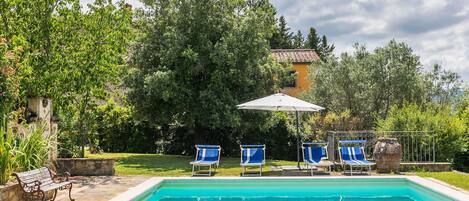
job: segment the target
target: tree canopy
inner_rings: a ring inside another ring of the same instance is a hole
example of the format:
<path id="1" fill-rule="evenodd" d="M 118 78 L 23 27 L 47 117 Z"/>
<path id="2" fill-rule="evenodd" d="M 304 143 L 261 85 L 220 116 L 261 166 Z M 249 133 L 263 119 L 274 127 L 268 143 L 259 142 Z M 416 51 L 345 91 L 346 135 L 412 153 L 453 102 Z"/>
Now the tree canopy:
<path id="1" fill-rule="evenodd" d="M 183 2 L 170 0 L 148 3 L 148 15 L 153 17 L 145 19 L 145 37 L 135 45 L 130 65 L 135 68 L 126 83 L 129 88 L 128 97 L 140 118 L 150 120 L 161 125 L 175 124 L 192 129 L 213 129 L 236 128 L 246 119 L 241 120 L 241 115 L 254 115 L 250 113 L 244 113 L 237 110 L 235 106 L 241 102 L 272 93 L 279 87 L 280 79 L 284 69 L 270 57 L 269 39 L 274 31 L 274 23 L 273 8 L 267 0 L 247 1 L 235 1 L 231 0 Z"/>

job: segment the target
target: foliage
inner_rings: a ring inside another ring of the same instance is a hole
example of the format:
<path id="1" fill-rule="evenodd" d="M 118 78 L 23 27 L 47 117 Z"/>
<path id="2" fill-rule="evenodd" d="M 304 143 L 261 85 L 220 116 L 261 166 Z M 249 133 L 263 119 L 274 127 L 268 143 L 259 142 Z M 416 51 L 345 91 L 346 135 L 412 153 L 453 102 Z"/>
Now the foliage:
<path id="1" fill-rule="evenodd" d="M 331 111 L 338 113 L 346 110 L 350 111 L 351 115 L 362 118 L 368 128 L 372 127 L 374 118 L 378 117 L 385 118 L 387 115 L 391 106 L 396 105 L 402 105 L 405 101 L 412 102 L 421 103 L 425 101 L 425 91 L 422 85 L 421 70 L 419 59 L 405 43 L 399 43 L 393 40 L 385 46 L 377 48 L 372 52 L 368 52 L 364 46 L 355 45 L 355 52 L 351 55 L 344 52 L 340 58 L 330 57 L 324 61 L 319 62 L 310 69 L 312 83 L 311 90 L 303 95 L 306 99 L 324 107 Z"/>
<path id="2" fill-rule="evenodd" d="M 129 88 L 128 97 L 131 104 L 135 109 L 137 121 L 152 122 L 151 126 L 159 128 L 165 135 L 165 140 L 180 145 L 174 147 L 171 153 L 189 153 L 193 151 L 193 143 L 226 143 L 232 141 L 249 130 L 259 131 L 266 120 L 267 115 L 237 110 L 236 104 L 272 93 L 278 89 L 286 69 L 275 61 L 270 55 L 268 39 L 272 36 L 274 19 L 272 6 L 266 0 L 250 1 L 240 1 L 224 0 L 207 2 L 190 2 L 168 1 L 154 3 L 147 8 L 151 18 L 146 19 L 145 36 L 134 48 L 131 63 L 134 68 L 126 83 Z"/>
<path id="3" fill-rule="evenodd" d="M 42 129 L 35 129 L 30 133 L 29 133 L 23 138 L 15 138 L 13 133 L 9 129 L 7 132 L 0 130 L 0 184 L 4 184 L 10 180 L 11 173 L 18 171 L 25 171 L 45 166 L 48 162 L 50 143 L 49 138 L 44 138 Z"/>
<path id="4" fill-rule="evenodd" d="M 64 129 L 59 131 L 57 138 L 58 143 L 57 145 L 58 153 L 58 157 L 63 158 L 76 158 L 80 157 L 82 152 L 81 147 L 82 141 L 81 143 L 82 137 L 78 135 L 68 130 L 70 129 Z"/>
<path id="5" fill-rule="evenodd" d="M 15 165 L 14 164 L 15 160 L 14 159 L 14 139 L 9 130 L 7 134 L 7 132 L 3 130 L 0 130 L 0 185 L 2 185 L 6 183 L 9 179 L 11 174 L 14 170 Z"/>
<path id="6" fill-rule="evenodd" d="M 94 102 L 105 97 L 106 88 L 116 80 L 125 62 L 123 56 L 126 52 L 126 47 L 132 35 L 131 27 L 132 13 L 131 9 L 122 1 L 115 4 L 110 1 L 96 0 L 93 4 L 89 4 L 87 11 L 82 11 L 79 0 L 64 0 L 30 1 L 21 0 L 19 1 L 1 1 L 0 8 L 2 15 L 2 28 L 0 34 L 0 38 L 5 38 L 7 44 L 11 46 L 16 39 L 22 39 L 20 54 L 15 54 L 22 63 L 21 67 L 16 69 L 21 76 L 18 88 L 21 97 L 32 96 L 45 96 L 53 99 L 57 114 L 66 121 L 75 121 L 74 131 L 83 136 L 88 132 L 90 121 L 87 117 Z"/>
<path id="7" fill-rule="evenodd" d="M 457 73 L 447 70 L 443 69 L 442 65 L 434 64 L 432 70 L 424 75 L 424 77 L 427 83 L 426 87 L 428 91 L 428 99 L 439 103 L 440 104 L 451 104 L 455 102 L 461 89 L 462 85 L 462 80 L 461 82 L 460 77 Z"/>
<path id="8" fill-rule="evenodd" d="M 324 34 L 321 38 L 321 36 L 317 34 L 317 32 L 315 28 L 311 27 L 307 36 L 304 47 L 305 46 L 307 48 L 314 49 L 318 55 L 323 61 L 328 58 L 332 56 L 333 56 L 333 52 L 335 48 L 334 44 L 330 45 L 329 45 L 327 41 L 327 38 Z"/>
<path id="9" fill-rule="evenodd" d="M 363 120 L 358 117 L 353 117 L 348 109 L 344 111 L 339 113 L 335 113 L 330 111 L 324 114 L 314 113 L 316 114 L 306 116 L 306 118 L 303 122 L 303 126 L 305 129 L 305 133 L 307 137 L 311 140 L 326 141 L 327 135 L 327 131 L 343 131 L 360 130 L 364 130 Z"/>
<path id="10" fill-rule="evenodd" d="M 276 25 L 275 31 L 273 33 L 271 38 L 270 39 L 270 48 L 273 49 L 289 49 L 293 48 L 293 40 L 292 42 L 293 37 L 293 33 L 291 33 L 284 16 L 280 16 Z"/>
<path id="11" fill-rule="evenodd" d="M 293 46 L 293 48 L 296 49 L 300 49 L 304 47 L 304 38 L 300 30 L 299 29 L 297 33 L 295 36 L 294 35 L 292 40 Z"/>
<path id="12" fill-rule="evenodd" d="M 461 151 L 456 153 L 454 159 L 453 163 L 453 167 L 456 171 L 457 170 L 464 172 L 469 173 L 469 150 L 465 150 L 467 151 Z"/>
<path id="13" fill-rule="evenodd" d="M 158 151 L 162 151 L 161 148 L 156 146 L 157 140 L 161 138 L 160 133 L 157 129 L 153 129 L 148 122 L 141 122 L 133 119 L 133 112 L 130 107 L 118 106 L 113 100 L 109 100 L 107 103 L 97 107 L 93 114 L 96 116 L 95 122 L 100 122 L 95 125 L 94 131 L 96 135 L 89 138 L 96 140 L 98 146 L 106 152 L 121 152 L 144 153 L 155 153 Z"/>
<path id="14" fill-rule="evenodd" d="M 17 168 L 16 171 L 27 171 L 38 168 L 42 167 L 48 163 L 49 152 L 50 148 L 50 141 L 49 137 L 43 137 L 43 129 L 35 129 L 24 138 L 20 138 L 15 151 L 15 160 Z"/>
<path id="15" fill-rule="evenodd" d="M 429 131 L 434 133 L 436 142 L 436 161 L 452 161 L 456 153 L 463 151 L 465 151 L 467 144 L 464 140 L 464 135 L 466 135 L 467 127 L 465 124 L 464 119 L 459 118 L 449 107 L 441 106 L 430 104 L 425 107 L 414 104 L 405 104 L 401 109 L 397 106 L 393 106 L 390 110 L 389 116 L 385 119 L 379 119 L 377 122 L 377 131 Z"/>
<path id="16" fill-rule="evenodd" d="M 17 37 L 11 38 L 11 40 L 4 39 L 2 32 L 0 32 L 0 130 L 6 131 L 7 129 L 8 118 L 10 113 L 18 100 L 20 96 L 20 86 L 19 86 L 21 74 L 20 73 L 23 66 L 24 60 L 20 56 L 23 52 L 22 39 Z"/>

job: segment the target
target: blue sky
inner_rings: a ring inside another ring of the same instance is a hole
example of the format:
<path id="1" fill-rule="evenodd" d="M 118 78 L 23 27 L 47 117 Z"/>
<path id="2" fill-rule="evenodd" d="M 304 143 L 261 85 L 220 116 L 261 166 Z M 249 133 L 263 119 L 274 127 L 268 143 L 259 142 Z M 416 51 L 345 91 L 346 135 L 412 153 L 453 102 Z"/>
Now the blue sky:
<path id="1" fill-rule="evenodd" d="M 436 63 L 441 64 L 445 68 L 457 72 L 467 85 L 469 81 L 469 2 L 465 0 L 270 0 L 277 9 L 279 15 L 285 16 L 288 24 L 293 32 L 300 30 L 306 35 L 309 27 L 315 27 L 319 33 L 328 36 L 329 41 L 336 45 L 336 54 L 351 50 L 354 43 L 358 42 L 364 44 L 370 49 L 386 44 L 389 40 L 394 39 L 408 43 L 421 58 L 422 63 L 425 69 L 429 69 L 432 64 Z M 137 0 L 125 0 L 135 7 L 142 7 L 142 3 Z M 81 0 L 85 4 L 93 0 Z"/>

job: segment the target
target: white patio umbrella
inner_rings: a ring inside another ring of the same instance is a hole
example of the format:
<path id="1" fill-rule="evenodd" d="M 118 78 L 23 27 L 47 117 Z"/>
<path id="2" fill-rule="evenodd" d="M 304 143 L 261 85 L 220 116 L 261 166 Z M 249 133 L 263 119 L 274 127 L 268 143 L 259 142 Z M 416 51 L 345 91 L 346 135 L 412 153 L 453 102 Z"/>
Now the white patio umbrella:
<path id="1" fill-rule="evenodd" d="M 300 168 L 300 145 L 299 122 L 299 112 L 304 111 L 311 112 L 318 111 L 324 109 L 324 108 L 302 100 L 292 97 L 282 93 L 278 93 L 272 95 L 254 100 L 241 104 L 237 105 L 237 109 L 258 110 L 281 111 L 294 111 L 296 116 L 296 121 L 297 143 L 297 154 L 298 168 Z"/>

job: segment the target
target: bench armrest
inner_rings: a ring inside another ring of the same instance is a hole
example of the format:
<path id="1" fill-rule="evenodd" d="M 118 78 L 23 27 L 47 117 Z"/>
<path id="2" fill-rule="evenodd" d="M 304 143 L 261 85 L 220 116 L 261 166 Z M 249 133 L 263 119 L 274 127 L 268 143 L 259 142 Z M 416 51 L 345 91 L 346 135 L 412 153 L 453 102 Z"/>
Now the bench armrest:
<path id="1" fill-rule="evenodd" d="M 61 174 L 55 174 L 52 179 L 53 179 L 54 182 L 58 182 L 58 183 L 66 181 L 70 180 L 69 179 L 70 173 L 66 172 L 65 172 Z"/>
<path id="2" fill-rule="evenodd" d="M 24 191 L 31 192 L 36 192 L 41 191 L 40 188 L 40 187 L 42 183 L 42 182 L 38 180 L 34 180 L 36 181 L 25 183 L 23 183 L 22 187 Z"/>

